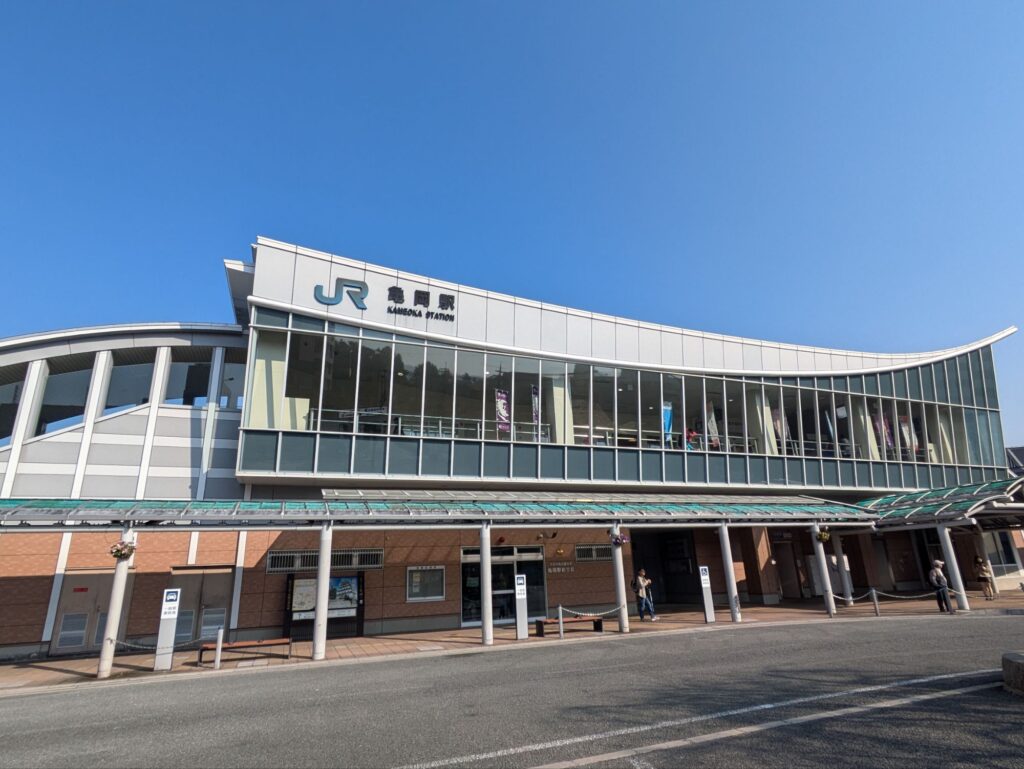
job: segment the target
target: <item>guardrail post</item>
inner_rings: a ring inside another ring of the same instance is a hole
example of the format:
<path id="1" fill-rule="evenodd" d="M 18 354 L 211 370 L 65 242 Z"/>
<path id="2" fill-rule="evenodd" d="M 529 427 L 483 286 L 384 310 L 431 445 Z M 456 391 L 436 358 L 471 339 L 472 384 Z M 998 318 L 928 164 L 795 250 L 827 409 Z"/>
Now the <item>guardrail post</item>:
<path id="1" fill-rule="evenodd" d="M 871 598 L 874 606 L 875 617 L 880 617 L 880 607 L 876 589 L 872 587 L 870 591 Z"/>
<path id="2" fill-rule="evenodd" d="M 563 608 L 560 603 L 558 606 L 558 616 L 559 636 L 561 640 L 564 640 L 563 612 Z"/>
<path id="3" fill-rule="evenodd" d="M 218 628 L 217 634 L 215 655 L 214 664 L 214 670 L 221 670 L 221 663 L 224 633 L 224 628 L 222 626 Z"/>

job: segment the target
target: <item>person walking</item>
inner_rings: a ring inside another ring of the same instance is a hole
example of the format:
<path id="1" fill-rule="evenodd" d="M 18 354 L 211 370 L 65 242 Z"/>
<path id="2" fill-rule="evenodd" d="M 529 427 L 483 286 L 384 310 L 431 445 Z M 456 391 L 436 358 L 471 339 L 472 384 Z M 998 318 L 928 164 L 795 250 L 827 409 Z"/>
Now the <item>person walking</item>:
<path id="1" fill-rule="evenodd" d="M 645 621 L 645 612 L 649 614 L 652 622 L 657 622 L 658 618 L 654 609 L 651 591 L 652 580 L 647 577 L 645 569 L 641 568 L 637 573 L 634 583 L 634 588 L 636 595 L 638 613 L 642 622 Z"/>
<path id="2" fill-rule="evenodd" d="M 986 560 L 980 556 L 976 556 L 974 560 L 977 579 L 981 584 L 985 599 L 989 601 L 994 599 L 994 575 L 990 566 Z"/>
<path id="3" fill-rule="evenodd" d="M 944 563 L 942 560 L 935 560 L 928 576 L 929 581 L 936 591 L 936 598 L 940 613 L 945 612 L 951 614 L 955 614 L 950 601 L 948 586 L 948 582 L 942 570 Z"/>

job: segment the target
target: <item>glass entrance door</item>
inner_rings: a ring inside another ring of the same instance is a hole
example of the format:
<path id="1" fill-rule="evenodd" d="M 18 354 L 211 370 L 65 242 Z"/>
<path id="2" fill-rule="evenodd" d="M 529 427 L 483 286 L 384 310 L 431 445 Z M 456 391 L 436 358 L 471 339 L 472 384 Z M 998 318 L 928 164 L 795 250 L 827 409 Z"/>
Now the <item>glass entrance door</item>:
<path id="1" fill-rule="evenodd" d="M 539 548 L 492 548 L 491 581 L 492 614 L 494 625 L 515 623 L 515 574 L 526 574 L 528 587 L 527 598 L 528 613 L 531 618 L 541 618 L 546 616 L 547 607 L 543 555 Z M 474 548 L 463 551 L 462 576 L 462 626 L 480 625 L 481 621 L 481 603 L 479 551 Z"/>

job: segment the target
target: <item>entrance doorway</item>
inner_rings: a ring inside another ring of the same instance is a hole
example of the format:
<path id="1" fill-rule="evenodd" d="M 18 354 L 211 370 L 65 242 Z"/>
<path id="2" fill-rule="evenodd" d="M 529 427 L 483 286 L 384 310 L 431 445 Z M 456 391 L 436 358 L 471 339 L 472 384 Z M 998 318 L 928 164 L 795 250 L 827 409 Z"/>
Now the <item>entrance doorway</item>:
<path id="1" fill-rule="evenodd" d="M 544 618 L 547 614 L 547 606 L 543 552 L 542 547 L 493 547 L 491 554 L 491 586 L 492 614 L 494 624 L 511 624 L 515 622 L 515 574 L 526 575 L 527 587 L 527 606 L 530 619 Z M 479 548 L 464 548 L 462 554 L 462 627 L 480 626 L 481 620 L 480 561 Z"/>
<path id="2" fill-rule="evenodd" d="M 634 571 L 644 568 L 648 577 L 653 580 L 652 589 L 655 606 L 661 603 L 675 604 L 698 603 L 701 599 L 701 590 L 695 554 L 693 531 L 679 529 L 665 531 L 631 530 L 632 559 Z"/>

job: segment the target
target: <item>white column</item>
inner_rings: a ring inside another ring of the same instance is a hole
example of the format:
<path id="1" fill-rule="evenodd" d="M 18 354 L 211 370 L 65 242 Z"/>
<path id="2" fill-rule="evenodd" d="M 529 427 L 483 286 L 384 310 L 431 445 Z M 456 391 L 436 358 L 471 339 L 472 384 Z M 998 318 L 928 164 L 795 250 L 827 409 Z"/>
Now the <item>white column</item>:
<path id="1" fill-rule="evenodd" d="M 53 630 L 64 578 L 72 537 L 72 532 L 63 532 L 57 559 L 51 592 L 41 640 L 43 644 L 51 641 Z"/>
<path id="2" fill-rule="evenodd" d="M 205 423 L 200 470 L 197 485 L 196 499 L 204 500 L 211 462 L 215 437 L 215 428 L 219 404 L 220 384 L 222 375 L 225 352 L 224 347 L 216 347 L 213 353 L 210 376 L 208 384 L 208 399 L 205 411 Z"/>
<path id="3" fill-rule="evenodd" d="M 318 566 L 317 571 L 317 586 L 314 622 L 313 645 L 313 660 L 322 660 L 326 657 L 327 619 L 329 595 L 329 580 L 331 568 L 331 558 L 333 531 L 331 524 L 326 522 L 321 528 Z"/>
<path id="4" fill-rule="evenodd" d="M 144 499 L 158 416 L 160 407 L 164 399 L 171 360 L 171 351 L 169 347 L 157 348 L 151 384 L 147 422 L 136 492 L 136 499 Z"/>
<path id="5" fill-rule="evenodd" d="M 82 436 L 71 493 L 72 498 L 80 498 L 96 419 L 101 416 L 105 404 L 113 362 L 111 351 L 99 351 L 95 357 L 83 420 Z"/>
<path id="6" fill-rule="evenodd" d="M 966 595 L 963 581 L 948 528 L 944 526 L 937 526 L 937 532 L 942 548 L 949 575 L 951 587 L 956 591 L 955 598 L 958 610 L 965 611 L 971 611 Z"/>
<path id="7" fill-rule="evenodd" d="M 629 619 L 622 546 L 613 544 L 613 577 L 615 585 L 615 593 L 618 610 L 619 629 L 621 633 L 629 633 Z M 612 536 L 616 538 L 620 536 L 620 526 L 617 522 L 611 529 Z"/>
<path id="8" fill-rule="evenodd" d="M 738 623 L 742 620 L 732 554 L 727 524 L 723 523 L 719 527 L 719 535 L 723 561 L 723 566 L 732 621 Z"/>
<path id="9" fill-rule="evenodd" d="M 480 594 L 481 616 L 481 639 L 483 645 L 493 645 L 493 621 L 492 598 L 490 525 L 485 521 L 480 527 Z"/>
<path id="10" fill-rule="evenodd" d="M 831 617 L 835 616 L 836 610 L 827 561 L 824 550 L 823 544 L 818 538 L 820 531 L 819 525 L 815 524 L 810 527 L 812 543 L 814 548 L 819 571 L 819 576 L 825 601 L 827 614 Z"/>
<path id="11" fill-rule="evenodd" d="M 846 566 L 841 537 L 837 532 L 833 532 L 831 538 L 837 560 L 837 566 L 841 578 L 844 602 L 846 606 L 853 606 L 852 591 L 852 582 L 850 573 Z"/>
<path id="12" fill-rule="evenodd" d="M 107 610 L 107 616 L 97 673 L 97 679 L 104 679 L 110 676 L 115 653 L 129 566 L 129 558 L 116 559 L 113 582 Z M 135 542 L 135 533 L 127 527 L 123 530 L 121 540 L 128 542 Z"/>
<path id="13" fill-rule="evenodd" d="M 7 461 L 7 466 L 0 491 L 0 498 L 7 498 L 11 497 L 24 442 L 33 435 L 39 416 L 49 368 L 45 360 L 36 360 L 29 364 L 21 397 L 15 419 Z"/>
<path id="14" fill-rule="evenodd" d="M 235 567 L 234 566 L 232 597 L 229 625 L 229 631 L 236 631 L 238 624 L 242 589 L 244 574 L 245 557 L 247 541 L 247 531 L 239 531 L 237 537 Z"/>

